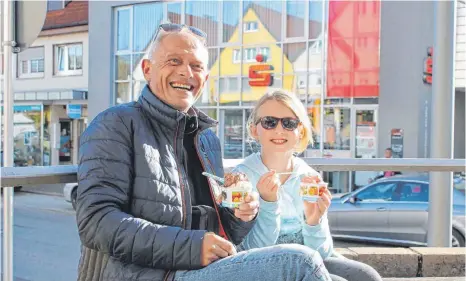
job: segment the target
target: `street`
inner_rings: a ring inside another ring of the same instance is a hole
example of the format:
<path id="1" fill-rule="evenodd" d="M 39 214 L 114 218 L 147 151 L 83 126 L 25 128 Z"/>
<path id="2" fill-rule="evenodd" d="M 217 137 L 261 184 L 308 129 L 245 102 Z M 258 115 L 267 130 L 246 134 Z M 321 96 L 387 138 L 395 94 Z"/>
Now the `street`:
<path id="1" fill-rule="evenodd" d="M 64 201 L 63 197 L 57 196 L 21 192 L 15 193 L 14 202 L 14 269 L 15 281 L 58 281 L 77 280 L 77 269 L 80 253 L 80 244 L 75 221 L 75 213 L 70 203 Z M 368 246 L 363 244 L 335 241 L 335 247 L 349 247 Z"/>
<path id="2" fill-rule="evenodd" d="M 14 204 L 14 275 L 17 281 L 55 281 L 76 280 L 77 276 L 77 267 L 80 252 L 79 247 L 80 244 L 76 226 L 74 212 L 70 204 L 64 201 L 63 197 L 24 193 L 15 193 Z M 3 233 L 3 221 L 2 223 L 2 235 Z"/>

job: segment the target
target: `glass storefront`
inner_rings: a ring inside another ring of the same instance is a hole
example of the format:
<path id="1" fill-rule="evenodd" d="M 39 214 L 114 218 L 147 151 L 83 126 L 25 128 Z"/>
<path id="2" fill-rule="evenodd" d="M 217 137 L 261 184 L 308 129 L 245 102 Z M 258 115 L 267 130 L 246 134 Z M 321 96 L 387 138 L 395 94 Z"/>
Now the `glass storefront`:
<path id="1" fill-rule="evenodd" d="M 263 94 L 275 88 L 281 88 L 294 92 L 308 108 L 308 114 L 312 124 L 314 141 L 304 155 L 310 157 L 356 157 L 356 105 L 362 103 L 372 106 L 378 104 L 379 35 L 380 1 L 289 0 L 277 1 L 248 0 L 228 1 L 160 1 L 115 8 L 114 93 L 114 104 L 122 103 L 137 99 L 142 88 L 145 84 L 140 62 L 146 57 L 149 46 L 159 24 L 165 22 L 182 23 L 195 26 L 205 31 L 208 36 L 209 66 L 210 76 L 202 95 L 195 105 L 219 121 L 218 135 L 222 144 L 224 158 L 244 158 L 260 147 L 248 138 L 245 126 L 252 107 Z M 326 179 L 334 182 L 336 190 L 342 191 L 352 187 L 355 177 L 347 172 L 325 174 Z M 266 69 L 266 76 L 250 77 L 252 69 Z M 258 78 L 259 82 L 252 82 L 252 78 Z"/>
<path id="2" fill-rule="evenodd" d="M 43 161 L 42 134 L 43 134 L 42 127 L 43 114 L 44 110 L 43 105 L 15 105 L 13 109 L 13 132 L 14 152 L 13 156 L 14 166 L 41 166 Z M 3 126 L 4 122 L 2 122 L 2 135 L 4 135 L 4 130 Z M 3 147 L 3 137 L 2 139 L 2 149 Z M 2 166 L 3 164 L 3 156 L 2 158 Z"/>

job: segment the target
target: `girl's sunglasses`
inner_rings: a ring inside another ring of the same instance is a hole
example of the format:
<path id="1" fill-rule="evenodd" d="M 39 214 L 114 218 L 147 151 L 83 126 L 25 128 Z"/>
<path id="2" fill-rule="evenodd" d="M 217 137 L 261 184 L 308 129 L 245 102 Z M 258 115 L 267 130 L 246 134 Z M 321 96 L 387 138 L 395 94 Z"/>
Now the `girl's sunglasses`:
<path id="1" fill-rule="evenodd" d="M 271 130 L 276 128 L 279 122 L 281 122 L 282 126 L 285 130 L 292 131 L 296 129 L 300 123 L 299 119 L 287 117 L 283 118 L 274 117 L 270 116 L 265 116 L 267 117 L 262 117 L 256 122 L 256 126 L 259 122 L 263 128 L 267 130 Z"/>
<path id="2" fill-rule="evenodd" d="M 166 32 L 173 32 L 180 31 L 184 28 L 188 28 L 192 33 L 205 39 L 207 38 L 207 34 L 201 30 L 197 28 L 192 26 L 188 26 L 183 24 L 166 23 L 164 24 L 160 24 L 159 26 L 159 30 L 161 29 L 165 31 Z M 156 35 L 154 38 L 158 37 L 157 36 L 157 33 Z"/>

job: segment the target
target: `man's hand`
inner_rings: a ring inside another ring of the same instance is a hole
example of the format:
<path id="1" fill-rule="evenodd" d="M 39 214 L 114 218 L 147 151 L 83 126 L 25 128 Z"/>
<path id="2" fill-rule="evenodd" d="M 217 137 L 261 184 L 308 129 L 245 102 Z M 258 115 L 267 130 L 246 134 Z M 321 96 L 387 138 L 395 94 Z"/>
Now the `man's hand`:
<path id="1" fill-rule="evenodd" d="M 236 254 L 236 249 L 232 243 L 217 235 L 211 232 L 209 232 L 204 235 L 202 246 L 201 255 L 201 265 L 206 266 L 219 259 L 224 258 L 228 256 Z"/>
<path id="2" fill-rule="evenodd" d="M 240 204 L 239 207 L 234 210 L 235 216 L 245 222 L 249 222 L 255 218 L 258 212 L 259 208 L 258 194 L 254 192 L 252 192 L 252 193 L 246 196 L 243 203 Z"/>
<path id="3" fill-rule="evenodd" d="M 324 213 L 327 211 L 331 203 L 332 196 L 329 190 L 326 188 L 323 193 L 319 192 L 320 196 L 317 200 L 317 202 L 311 202 L 305 201 L 303 202 L 304 206 L 304 211 L 307 224 L 312 226 L 319 224 L 319 222 Z M 302 182 L 313 183 L 318 183 L 322 180 L 316 176 L 307 177 L 303 178 Z"/>
<path id="4" fill-rule="evenodd" d="M 276 202 L 278 199 L 278 190 L 281 184 L 277 175 L 275 171 L 269 171 L 260 178 L 257 184 L 257 188 L 262 199 L 269 202 Z"/>

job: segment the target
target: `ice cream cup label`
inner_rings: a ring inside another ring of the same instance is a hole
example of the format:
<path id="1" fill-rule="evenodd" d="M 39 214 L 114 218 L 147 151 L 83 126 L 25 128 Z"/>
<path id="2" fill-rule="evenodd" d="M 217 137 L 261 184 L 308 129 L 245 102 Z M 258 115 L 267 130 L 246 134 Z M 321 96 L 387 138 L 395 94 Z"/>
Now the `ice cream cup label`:
<path id="1" fill-rule="evenodd" d="M 248 191 L 240 190 L 236 190 L 233 188 L 223 188 L 222 195 L 222 206 L 230 208 L 235 208 L 239 207 L 240 204 L 244 202 L 244 198 L 250 193 Z"/>
<path id="2" fill-rule="evenodd" d="M 310 202 L 316 202 L 318 198 L 322 195 L 324 191 L 327 186 L 327 183 L 308 183 L 302 182 L 300 186 L 300 195 L 302 199 Z"/>

